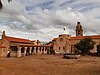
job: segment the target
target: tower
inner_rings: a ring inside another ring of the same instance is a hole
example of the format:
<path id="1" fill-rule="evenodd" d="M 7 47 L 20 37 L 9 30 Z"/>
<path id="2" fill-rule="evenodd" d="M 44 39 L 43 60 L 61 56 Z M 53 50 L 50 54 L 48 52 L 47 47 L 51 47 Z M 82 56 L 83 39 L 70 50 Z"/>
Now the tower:
<path id="1" fill-rule="evenodd" d="M 80 22 L 77 22 L 76 31 L 76 36 L 83 36 L 83 30 L 82 26 Z"/>

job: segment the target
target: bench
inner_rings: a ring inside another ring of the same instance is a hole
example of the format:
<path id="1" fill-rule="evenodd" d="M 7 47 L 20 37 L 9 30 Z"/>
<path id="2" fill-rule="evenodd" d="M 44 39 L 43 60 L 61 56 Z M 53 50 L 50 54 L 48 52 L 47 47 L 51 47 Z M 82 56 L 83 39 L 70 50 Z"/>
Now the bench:
<path id="1" fill-rule="evenodd" d="M 77 59 L 81 56 L 80 55 L 70 54 L 65 54 L 64 53 L 63 58 L 72 59 Z"/>

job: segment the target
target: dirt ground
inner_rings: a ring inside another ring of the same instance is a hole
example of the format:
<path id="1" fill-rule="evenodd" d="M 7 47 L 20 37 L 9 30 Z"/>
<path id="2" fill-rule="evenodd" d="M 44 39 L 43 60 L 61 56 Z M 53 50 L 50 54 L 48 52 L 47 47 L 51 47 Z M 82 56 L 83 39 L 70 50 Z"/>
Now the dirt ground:
<path id="1" fill-rule="evenodd" d="M 33 56 L 28 56 L 20 58 L 1 58 L 0 56 L 0 75 L 100 75 L 100 57 L 96 57 L 86 56 L 83 57 L 82 55 L 79 59 L 63 59 L 62 56 L 58 55 L 31 55 Z"/>

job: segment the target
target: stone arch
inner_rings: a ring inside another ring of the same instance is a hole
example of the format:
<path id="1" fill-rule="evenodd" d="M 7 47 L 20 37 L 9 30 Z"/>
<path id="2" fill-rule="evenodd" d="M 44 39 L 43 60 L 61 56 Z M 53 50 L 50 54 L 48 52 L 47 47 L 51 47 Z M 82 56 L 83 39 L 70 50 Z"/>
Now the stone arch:
<path id="1" fill-rule="evenodd" d="M 36 47 L 36 53 L 38 53 L 38 47 Z"/>
<path id="2" fill-rule="evenodd" d="M 34 47 L 32 47 L 32 53 L 34 53 Z"/>
<path id="3" fill-rule="evenodd" d="M 26 53 L 26 57 L 28 55 L 30 55 L 30 47 L 27 47 Z"/>
<path id="4" fill-rule="evenodd" d="M 21 49 L 21 56 L 24 56 L 24 52 L 25 48 L 23 46 Z"/>
<path id="5" fill-rule="evenodd" d="M 41 46 L 39 50 L 41 53 L 41 48 L 42 50 Z"/>
<path id="6" fill-rule="evenodd" d="M 25 48 L 23 46 L 21 49 L 21 53 L 24 53 Z"/>

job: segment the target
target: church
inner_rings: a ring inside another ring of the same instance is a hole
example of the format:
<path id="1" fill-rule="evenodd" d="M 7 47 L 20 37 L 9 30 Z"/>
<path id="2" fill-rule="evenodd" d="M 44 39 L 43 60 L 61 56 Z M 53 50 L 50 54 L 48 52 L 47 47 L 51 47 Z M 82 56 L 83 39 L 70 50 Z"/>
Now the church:
<path id="1" fill-rule="evenodd" d="M 90 50 L 92 52 L 98 52 L 96 51 L 97 49 L 97 45 L 99 45 L 100 43 L 100 35 L 84 36 L 83 33 L 83 28 L 81 24 L 81 22 L 77 22 L 76 29 L 76 36 L 74 37 L 69 34 L 66 30 L 65 27 L 63 33 L 58 36 L 58 38 L 54 38 L 52 41 L 52 42 L 53 51 L 54 49 L 56 53 L 61 53 L 65 52 L 70 53 L 75 53 L 75 48 L 76 50 L 75 45 L 75 44 L 79 42 L 81 40 L 86 38 L 90 38 L 95 42 L 94 49 Z"/>
<path id="2" fill-rule="evenodd" d="M 74 37 L 69 34 L 66 30 L 66 28 L 62 29 L 64 30 L 62 34 L 61 34 L 56 38 L 53 39 L 52 42 L 47 45 L 42 45 L 40 41 L 38 40 L 36 41 L 35 39 L 34 41 L 27 39 L 22 38 L 18 38 L 10 36 L 8 36 L 5 34 L 5 30 L 4 32 L 3 30 L 2 37 L 0 40 L 0 56 L 4 56 L 5 57 L 7 56 L 7 52 L 9 51 L 11 52 L 11 56 L 14 57 L 22 57 L 27 55 L 31 55 L 35 53 L 36 54 L 47 54 L 47 50 L 48 51 L 51 49 L 55 50 L 56 53 L 65 53 L 63 52 L 71 53 L 75 53 L 75 48 L 76 50 L 75 45 L 76 43 L 81 42 L 79 41 L 86 38 L 90 38 L 95 42 L 94 49 L 91 50 L 91 52 L 98 52 L 96 51 L 97 49 L 97 45 L 99 45 L 100 43 L 100 35 L 85 36 L 83 35 L 83 31 L 84 31 L 82 26 L 80 22 L 77 22 L 76 29 L 76 36 L 74 36 Z"/>

